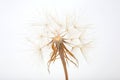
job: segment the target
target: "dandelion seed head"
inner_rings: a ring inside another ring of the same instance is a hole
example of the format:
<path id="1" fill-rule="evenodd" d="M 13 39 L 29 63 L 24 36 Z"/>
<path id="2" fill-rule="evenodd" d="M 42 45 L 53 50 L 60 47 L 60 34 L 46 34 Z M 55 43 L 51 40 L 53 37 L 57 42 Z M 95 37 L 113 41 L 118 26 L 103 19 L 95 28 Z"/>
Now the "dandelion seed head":
<path id="1" fill-rule="evenodd" d="M 34 37 L 34 41 L 37 45 L 39 49 L 39 53 L 42 57 L 42 59 L 44 58 L 46 59 L 48 63 L 47 62 L 48 71 L 50 71 L 49 68 L 51 63 L 57 61 L 55 60 L 61 59 L 63 65 L 66 78 L 66 80 L 68 80 L 67 77 L 68 77 L 67 70 L 66 66 L 69 62 L 73 64 L 74 64 L 77 68 L 79 64 L 78 60 L 78 56 L 75 55 L 78 53 L 80 53 L 85 58 L 86 61 L 86 53 L 85 55 L 86 48 L 88 48 L 91 43 L 91 41 L 86 41 L 86 33 L 87 27 L 80 25 L 80 24 L 79 20 L 78 23 L 75 16 L 65 16 L 61 18 L 63 19 L 59 19 L 59 16 L 54 17 L 53 15 L 47 15 L 45 18 L 44 16 L 43 23 L 41 18 L 40 22 L 35 24 L 34 26 L 37 26 L 37 29 L 34 31 L 38 34 L 34 34 L 39 36 L 35 38 Z M 76 51 L 76 52 L 73 51 L 77 50 Z M 46 17 L 46 21 L 45 19 Z"/>
<path id="2" fill-rule="evenodd" d="M 40 50 L 40 54 L 42 54 L 46 53 L 46 50 L 49 50 L 49 52 L 47 51 L 48 54 L 52 52 L 51 46 L 50 46 L 49 42 L 53 41 L 53 42 L 59 46 L 62 43 L 64 43 L 67 48 L 72 52 L 77 48 L 81 53 L 84 52 L 85 48 L 90 44 L 89 41 L 87 41 L 85 40 L 86 36 L 86 32 L 88 25 L 87 27 L 82 24 L 82 26 L 78 19 L 75 15 L 71 16 L 67 15 L 67 16 L 58 17 L 60 16 L 48 15 L 48 13 L 46 17 L 42 17 L 44 18 L 42 22 L 42 18 L 39 23 L 37 20 L 38 23 L 34 23 L 35 25 L 33 26 L 37 26 L 37 30 L 35 30 L 36 34 L 37 32 L 38 38 L 33 41 L 33 42 L 37 41 L 37 45 L 39 46 Z M 76 54 L 75 52 L 74 54 Z"/>

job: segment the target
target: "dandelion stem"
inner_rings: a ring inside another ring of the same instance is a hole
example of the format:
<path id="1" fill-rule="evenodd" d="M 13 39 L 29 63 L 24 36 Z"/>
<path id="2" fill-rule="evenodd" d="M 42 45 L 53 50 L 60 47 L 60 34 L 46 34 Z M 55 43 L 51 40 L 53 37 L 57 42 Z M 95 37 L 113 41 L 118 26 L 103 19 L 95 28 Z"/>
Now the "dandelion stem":
<path id="1" fill-rule="evenodd" d="M 64 56 L 64 49 L 62 48 L 60 48 L 59 51 L 60 56 L 62 64 L 63 64 L 64 71 L 66 80 L 68 80 L 68 74 L 66 64 Z"/>

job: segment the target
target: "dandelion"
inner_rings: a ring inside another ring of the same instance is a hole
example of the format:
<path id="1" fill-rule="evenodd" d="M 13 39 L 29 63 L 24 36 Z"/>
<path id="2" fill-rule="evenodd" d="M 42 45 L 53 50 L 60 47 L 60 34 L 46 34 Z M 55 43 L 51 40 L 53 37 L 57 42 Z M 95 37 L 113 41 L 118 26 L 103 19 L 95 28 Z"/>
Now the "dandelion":
<path id="1" fill-rule="evenodd" d="M 76 48 L 78 48 L 81 52 L 83 55 L 84 56 L 85 56 L 84 52 L 85 48 L 89 46 L 91 42 L 85 42 L 84 39 L 84 34 L 87 28 L 88 27 L 81 27 L 75 20 L 75 16 L 73 20 L 72 20 L 68 15 L 62 23 L 62 21 L 58 21 L 57 19 L 50 15 L 51 16 L 47 17 L 48 19 L 48 23 L 46 22 L 45 24 L 39 25 L 39 26 L 43 27 L 41 32 L 40 35 L 39 34 L 41 44 L 39 44 L 43 46 L 39 47 L 40 53 L 40 54 L 44 54 L 44 51 L 41 50 L 45 48 L 46 47 L 50 47 L 47 49 L 51 49 L 50 59 L 49 59 L 47 64 L 48 66 L 48 71 L 50 71 L 49 68 L 51 63 L 54 62 L 55 62 L 56 59 L 61 59 L 61 60 L 63 67 L 65 76 L 65 80 L 69 80 L 68 75 L 67 68 L 66 64 L 70 62 L 73 63 L 77 68 L 79 64 L 77 57 L 76 59 L 75 54 L 74 52 L 73 54 L 73 50 Z M 44 39 L 47 41 L 45 43 L 41 41 Z"/>

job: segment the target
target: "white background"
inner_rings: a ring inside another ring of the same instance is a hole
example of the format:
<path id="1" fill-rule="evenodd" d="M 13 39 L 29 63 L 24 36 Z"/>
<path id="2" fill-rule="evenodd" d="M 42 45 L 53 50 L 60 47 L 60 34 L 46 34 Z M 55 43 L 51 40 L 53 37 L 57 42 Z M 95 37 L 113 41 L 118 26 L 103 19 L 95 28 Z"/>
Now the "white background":
<path id="1" fill-rule="evenodd" d="M 21 79 L 36 80 L 64 80 L 64 75 L 63 70 L 61 64 L 55 65 L 57 66 L 51 65 L 51 71 L 50 75 L 47 71 L 46 63 L 42 62 L 41 64 L 39 58 L 34 54 L 26 52 L 28 49 L 26 45 L 25 38 L 25 34 L 28 33 L 26 29 L 27 26 L 28 28 L 28 23 L 32 23 L 32 19 L 34 19 L 34 17 L 39 15 L 39 11 L 44 10 L 51 12 L 53 10 L 57 10 L 62 13 L 66 12 L 77 11 L 81 12 L 83 16 L 86 16 L 89 22 L 93 24 L 95 28 L 94 31 L 93 35 L 95 39 L 95 43 L 94 47 L 89 53 L 90 57 L 90 61 L 87 65 L 84 60 L 79 62 L 81 62 L 79 69 L 73 66 L 68 67 L 69 74 L 70 80 L 119 80 L 120 78 L 120 47 L 120 40 L 119 35 L 120 25 L 119 20 L 120 22 L 120 1 L 118 0 L 58 0 L 7 0 L 1 0 L 0 3 L 0 80 L 17 80 Z M 42 66 L 40 65 L 43 64 Z"/>

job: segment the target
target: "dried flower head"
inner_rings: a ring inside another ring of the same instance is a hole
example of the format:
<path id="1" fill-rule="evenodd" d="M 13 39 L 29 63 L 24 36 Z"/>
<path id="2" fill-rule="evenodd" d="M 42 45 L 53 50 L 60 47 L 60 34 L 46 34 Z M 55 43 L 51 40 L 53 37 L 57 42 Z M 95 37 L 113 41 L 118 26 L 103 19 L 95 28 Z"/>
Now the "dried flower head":
<path id="1" fill-rule="evenodd" d="M 81 27 L 77 22 L 75 19 L 75 17 L 72 17 L 68 16 L 63 19 L 66 19 L 62 22 L 63 21 L 59 21 L 54 17 L 50 15 L 46 17 L 48 21 L 43 24 L 38 25 L 36 25 L 41 27 L 41 30 L 39 35 L 40 39 L 39 38 L 40 44 L 38 44 L 42 47 L 39 47 L 40 54 L 44 54 L 44 50 L 42 50 L 46 47 L 50 47 L 49 48 L 47 48 L 51 50 L 50 55 L 51 55 L 49 60 L 48 61 L 48 72 L 49 70 L 49 69 L 51 62 L 55 62 L 56 59 L 61 59 L 61 63 L 62 62 L 65 74 L 65 76 L 66 80 L 68 80 L 68 74 L 66 64 L 67 63 L 71 62 L 72 63 L 76 66 L 78 66 L 78 61 L 73 52 L 74 49 L 76 48 L 80 49 L 81 52 L 85 57 L 84 52 L 85 48 L 89 47 L 89 46 L 91 42 L 92 41 L 88 42 L 85 42 L 84 39 L 84 35 L 86 31 L 87 27 Z"/>

